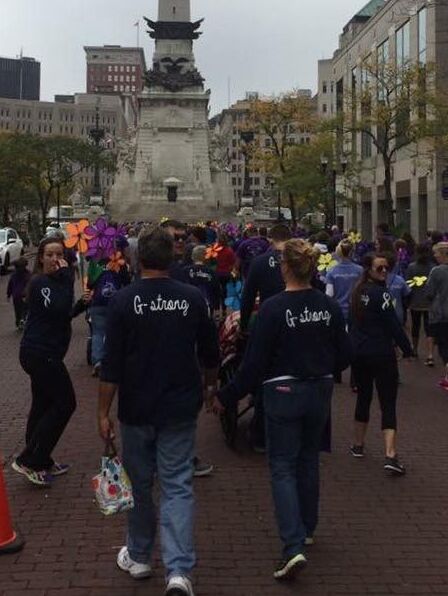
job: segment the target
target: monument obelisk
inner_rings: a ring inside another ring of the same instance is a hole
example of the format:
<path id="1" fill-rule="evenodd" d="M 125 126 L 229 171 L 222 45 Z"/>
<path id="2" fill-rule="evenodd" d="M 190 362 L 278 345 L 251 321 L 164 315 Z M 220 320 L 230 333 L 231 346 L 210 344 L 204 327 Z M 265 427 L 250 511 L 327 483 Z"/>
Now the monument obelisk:
<path id="1" fill-rule="evenodd" d="M 152 68 L 146 75 L 146 88 L 138 98 L 139 107 L 138 124 L 134 139 L 129 142 L 126 154 L 120 161 L 120 170 L 111 194 L 110 211 L 114 217 L 128 220 L 143 219 L 155 221 L 164 216 L 191 221 L 197 219 L 217 217 L 220 210 L 229 211 L 233 206 L 230 190 L 223 183 L 223 177 L 215 184 L 212 178 L 208 116 L 210 91 L 204 89 L 204 80 L 196 67 L 193 46 L 194 41 L 202 34 L 198 31 L 203 20 L 192 22 L 190 0 L 159 0 L 159 12 L 157 21 L 146 19 L 149 29 L 148 33 L 155 42 Z"/>

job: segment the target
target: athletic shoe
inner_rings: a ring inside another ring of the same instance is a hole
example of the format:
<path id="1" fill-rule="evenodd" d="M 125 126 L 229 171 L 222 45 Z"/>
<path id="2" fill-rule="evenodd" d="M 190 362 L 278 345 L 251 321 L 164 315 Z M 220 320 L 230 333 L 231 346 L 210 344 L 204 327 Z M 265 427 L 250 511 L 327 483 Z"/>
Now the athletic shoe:
<path id="1" fill-rule="evenodd" d="M 120 569 L 130 574 L 132 578 L 137 579 L 142 579 L 146 578 L 151 577 L 152 573 L 152 569 L 150 565 L 136 562 L 132 560 L 129 554 L 128 549 L 125 545 L 120 551 L 117 558 L 117 564 Z"/>
<path id="2" fill-rule="evenodd" d="M 352 445 L 350 448 L 350 452 L 353 457 L 358 458 L 362 458 L 365 456 L 364 451 L 364 446 L 362 446 Z"/>
<path id="3" fill-rule="evenodd" d="M 447 378 L 443 378 L 439 383 L 439 385 L 442 389 L 447 390 L 448 390 L 448 380 Z"/>
<path id="4" fill-rule="evenodd" d="M 55 461 L 53 465 L 48 471 L 50 475 L 54 477 L 61 476 L 67 474 L 70 468 L 70 465 L 56 462 Z"/>
<path id="5" fill-rule="evenodd" d="M 252 447 L 253 451 L 258 454 L 265 454 L 266 452 L 266 447 L 264 444 L 258 443 L 254 443 Z"/>
<path id="6" fill-rule="evenodd" d="M 14 460 L 11 465 L 12 469 L 20 474 L 24 476 L 33 484 L 38 486 L 47 487 L 51 486 L 53 478 L 48 472 L 44 470 L 40 471 L 36 471 L 26 467 L 18 463 L 17 460 Z"/>
<path id="7" fill-rule="evenodd" d="M 386 456 L 385 460 L 384 469 L 394 475 L 404 475 L 406 474 L 406 470 L 404 466 L 400 463 L 397 457 L 391 458 Z"/>
<path id="8" fill-rule="evenodd" d="M 214 469 L 214 465 L 207 463 L 203 463 L 198 457 L 194 457 L 194 477 L 205 477 L 211 475 Z"/>
<path id="9" fill-rule="evenodd" d="M 312 536 L 307 536 L 305 539 L 305 546 L 313 546 L 315 544 L 314 537 Z"/>
<path id="10" fill-rule="evenodd" d="M 280 562 L 278 566 L 273 575 L 275 580 L 283 580 L 292 578 L 296 573 L 302 569 L 307 565 L 307 561 L 304 555 L 300 553 L 289 559 L 286 559 Z"/>
<path id="11" fill-rule="evenodd" d="M 187 577 L 183 576 L 174 576 L 169 579 L 166 589 L 165 596 L 194 596 L 193 588 L 191 581 Z"/>

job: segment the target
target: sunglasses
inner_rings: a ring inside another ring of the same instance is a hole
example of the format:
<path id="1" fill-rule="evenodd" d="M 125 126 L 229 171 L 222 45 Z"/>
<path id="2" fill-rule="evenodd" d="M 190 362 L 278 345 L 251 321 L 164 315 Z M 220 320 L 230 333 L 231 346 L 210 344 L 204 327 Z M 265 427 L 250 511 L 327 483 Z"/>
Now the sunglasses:
<path id="1" fill-rule="evenodd" d="M 385 273 L 389 272 L 389 267 L 385 266 L 379 266 L 373 269 L 373 270 L 378 273 Z"/>

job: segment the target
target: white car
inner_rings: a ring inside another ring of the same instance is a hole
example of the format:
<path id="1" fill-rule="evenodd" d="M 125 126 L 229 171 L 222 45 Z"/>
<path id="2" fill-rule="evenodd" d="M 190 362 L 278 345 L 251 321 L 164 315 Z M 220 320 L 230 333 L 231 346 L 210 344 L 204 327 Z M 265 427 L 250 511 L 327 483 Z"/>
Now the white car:
<path id="1" fill-rule="evenodd" d="M 0 231 L 0 272 L 3 274 L 7 272 L 11 264 L 16 260 L 20 258 L 24 253 L 23 241 L 20 238 L 17 232 L 11 228 L 2 228 Z"/>

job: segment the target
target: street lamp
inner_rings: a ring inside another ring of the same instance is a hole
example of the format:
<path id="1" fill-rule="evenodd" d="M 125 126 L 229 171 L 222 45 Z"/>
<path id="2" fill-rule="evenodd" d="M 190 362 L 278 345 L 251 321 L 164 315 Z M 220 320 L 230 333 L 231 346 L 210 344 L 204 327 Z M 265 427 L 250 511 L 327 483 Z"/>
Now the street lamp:
<path id="1" fill-rule="evenodd" d="M 95 146 L 99 155 L 105 135 L 105 129 L 100 127 L 100 119 L 99 100 L 96 106 L 95 123 L 95 127 L 89 130 L 89 135 Z M 98 160 L 96 160 L 94 167 L 94 181 L 92 191 L 92 197 L 102 197 L 102 191 L 100 177 L 100 170 Z"/>
<path id="2" fill-rule="evenodd" d="M 331 176 L 330 181 L 331 179 L 332 206 L 332 224 L 337 226 L 337 177 L 339 172 L 338 167 L 334 165 L 330 172 Z M 321 155 L 321 166 L 323 174 L 327 177 L 329 165 L 329 159 L 325 155 Z M 348 165 L 348 161 L 346 157 L 342 156 L 339 163 L 342 174 L 345 175 Z"/>

